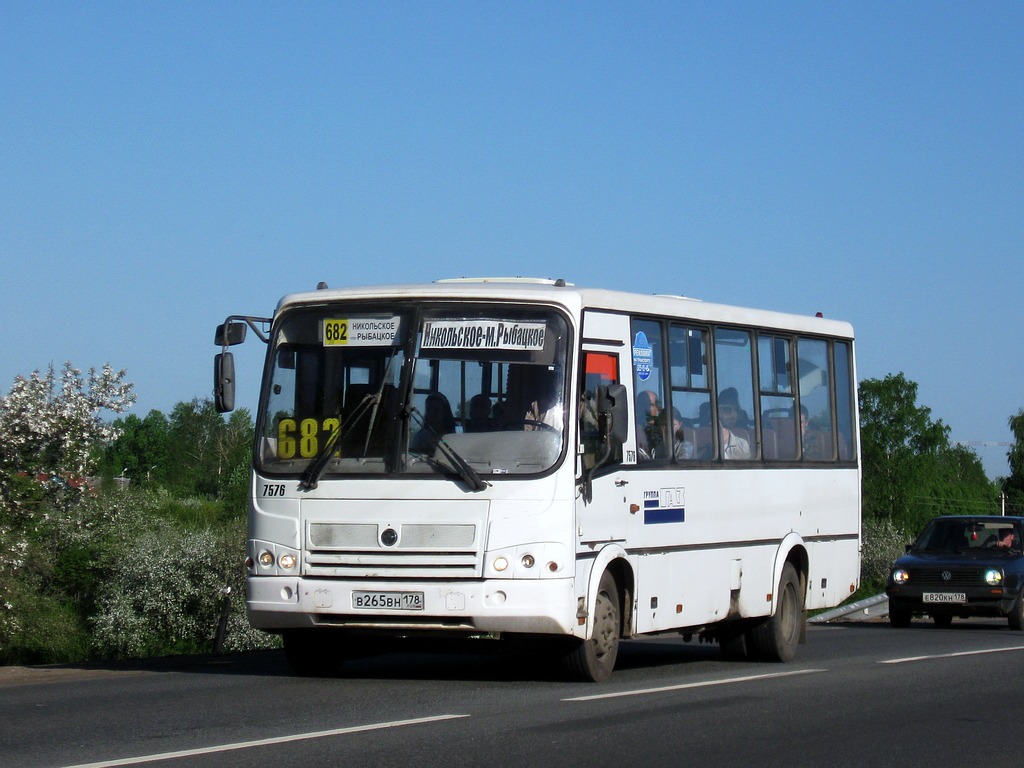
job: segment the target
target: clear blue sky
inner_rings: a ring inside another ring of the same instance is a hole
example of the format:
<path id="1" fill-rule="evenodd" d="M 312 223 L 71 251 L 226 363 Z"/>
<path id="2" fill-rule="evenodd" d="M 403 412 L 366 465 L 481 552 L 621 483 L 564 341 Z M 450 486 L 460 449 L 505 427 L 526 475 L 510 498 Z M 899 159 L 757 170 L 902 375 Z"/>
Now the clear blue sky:
<path id="1" fill-rule="evenodd" d="M 951 427 L 953 440 L 1010 441 L 1007 419 L 1024 406 L 1021 308 L 1024 277 L 1024 3 L 382 2 L 5 2 L 0 4 L 0 282 L 4 334 L 0 389 L 48 364 L 124 368 L 138 395 L 137 415 L 210 394 L 213 327 L 230 313 L 270 314 L 280 295 L 326 282 L 333 286 L 477 275 L 530 275 L 647 293 L 672 291 L 713 301 L 847 319 L 857 328 L 860 379 L 901 372 L 920 385 L 918 401 Z M 241 405 L 253 406 L 262 344 L 240 354 Z M 977 449 L 991 475 L 1006 473 L 1005 448 Z"/>

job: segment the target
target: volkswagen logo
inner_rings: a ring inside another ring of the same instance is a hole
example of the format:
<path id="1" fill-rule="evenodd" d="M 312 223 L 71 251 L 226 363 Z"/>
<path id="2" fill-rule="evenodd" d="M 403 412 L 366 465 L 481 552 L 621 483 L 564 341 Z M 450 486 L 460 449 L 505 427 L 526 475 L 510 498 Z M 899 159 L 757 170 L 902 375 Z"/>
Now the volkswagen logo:
<path id="1" fill-rule="evenodd" d="M 941 578 L 945 581 L 949 582 L 952 578 L 952 575 L 950 571 L 946 570 L 944 570 L 941 574 Z"/>
<path id="2" fill-rule="evenodd" d="M 391 527 L 387 528 L 381 533 L 380 540 L 383 545 L 387 547 L 392 547 L 398 542 L 398 533 Z"/>

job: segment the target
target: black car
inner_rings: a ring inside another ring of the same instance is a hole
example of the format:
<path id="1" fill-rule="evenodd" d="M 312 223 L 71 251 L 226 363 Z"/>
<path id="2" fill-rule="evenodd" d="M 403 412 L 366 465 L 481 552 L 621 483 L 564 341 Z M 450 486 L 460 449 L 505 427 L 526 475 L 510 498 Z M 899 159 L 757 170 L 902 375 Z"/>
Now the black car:
<path id="1" fill-rule="evenodd" d="M 908 627 L 914 614 L 928 614 L 939 627 L 949 626 L 954 617 L 987 616 L 1005 616 L 1013 630 L 1024 630 L 1024 535 L 1024 517 L 976 516 L 948 516 L 932 519 L 903 556 L 896 560 L 889 574 L 886 592 L 889 599 L 889 620 L 893 627 Z"/>

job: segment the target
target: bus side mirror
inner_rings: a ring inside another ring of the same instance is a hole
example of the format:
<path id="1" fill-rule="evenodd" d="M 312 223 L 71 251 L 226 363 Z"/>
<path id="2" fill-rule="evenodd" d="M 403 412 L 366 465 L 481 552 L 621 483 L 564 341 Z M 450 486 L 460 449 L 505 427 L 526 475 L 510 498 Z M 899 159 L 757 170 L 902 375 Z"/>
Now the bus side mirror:
<path id="1" fill-rule="evenodd" d="M 627 437 L 628 429 L 628 414 L 627 395 L 625 386 L 621 384 L 600 385 L 597 390 L 597 411 L 602 438 L 608 438 L 620 444 L 624 443 Z"/>
<path id="2" fill-rule="evenodd" d="M 215 355 L 214 368 L 214 397 L 215 407 L 218 413 L 225 413 L 234 410 L 235 392 L 235 376 L 233 356 L 229 351 Z M 236 326 L 241 328 L 244 336 L 245 326 Z"/>
<path id="3" fill-rule="evenodd" d="M 215 344 L 222 347 L 231 346 L 243 343 L 246 337 L 247 326 L 243 323 L 226 322 L 217 326 L 215 334 Z"/>

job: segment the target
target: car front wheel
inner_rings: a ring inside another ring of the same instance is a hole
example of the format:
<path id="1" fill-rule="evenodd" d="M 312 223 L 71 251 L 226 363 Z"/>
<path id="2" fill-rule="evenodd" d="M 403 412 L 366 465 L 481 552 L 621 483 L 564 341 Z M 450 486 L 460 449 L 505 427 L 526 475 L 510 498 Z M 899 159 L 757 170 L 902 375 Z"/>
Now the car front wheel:
<path id="1" fill-rule="evenodd" d="M 1013 606 L 1007 616 L 1009 625 L 1012 630 L 1019 631 L 1024 630 L 1024 590 L 1018 596 Z"/>
<path id="2" fill-rule="evenodd" d="M 912 614 L 910 607 L 898 602 L 890 599 L 889 604 L 889 621 L 891 625 L 896 628 L 905 628 L 910 626 Z"/>

